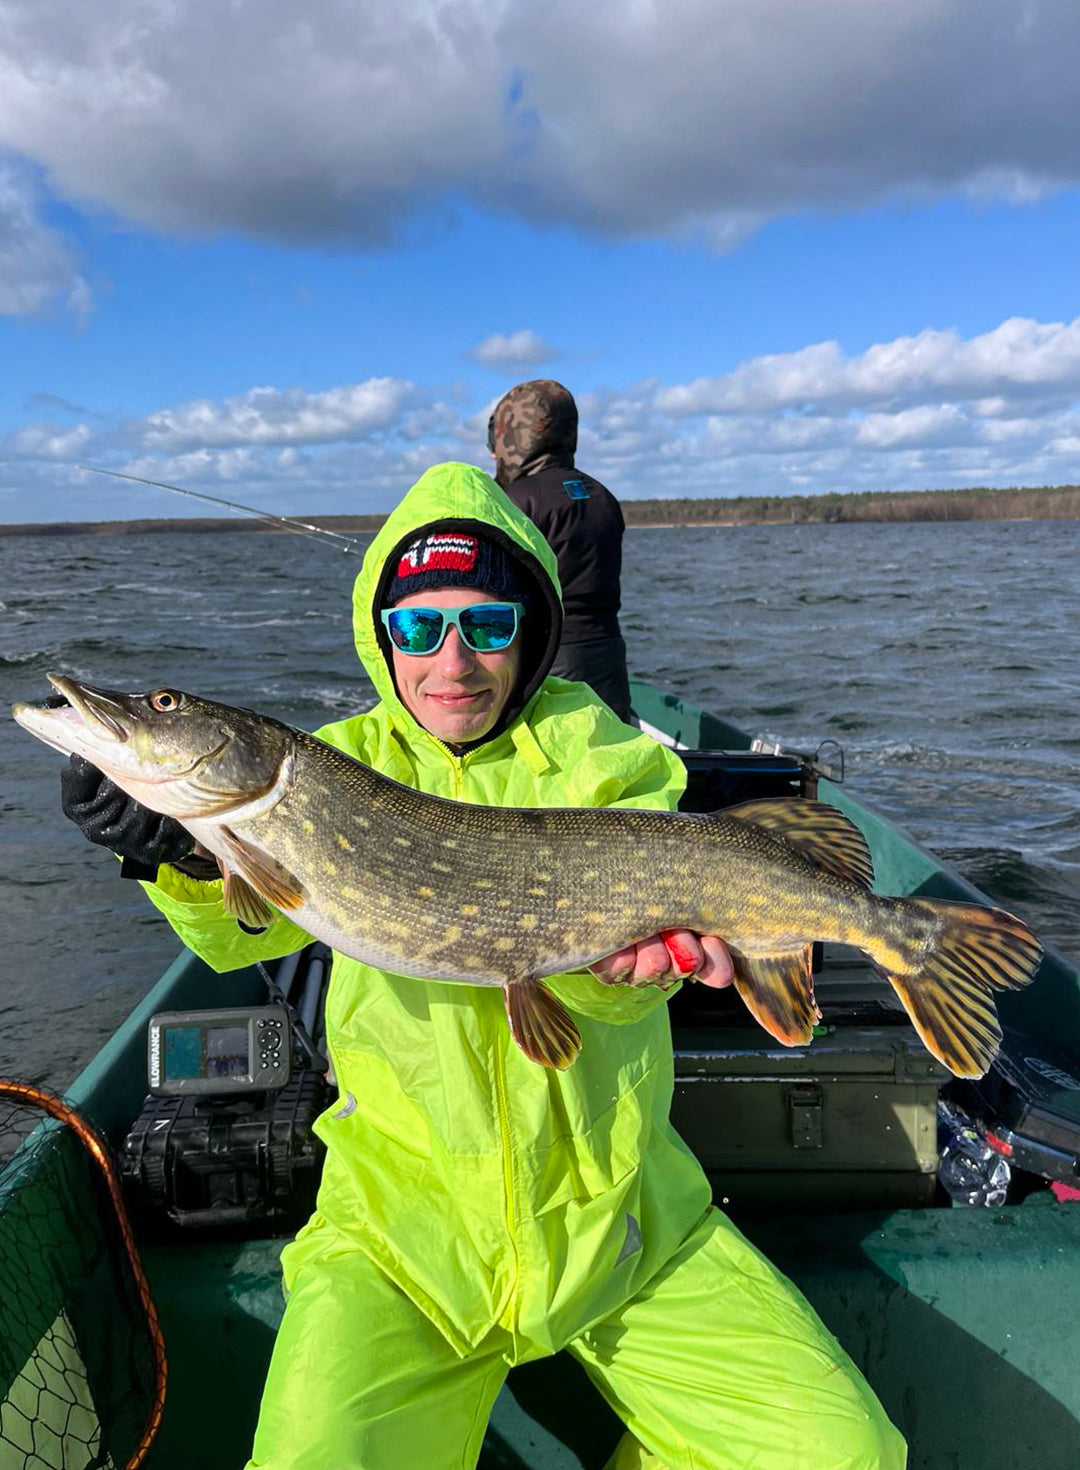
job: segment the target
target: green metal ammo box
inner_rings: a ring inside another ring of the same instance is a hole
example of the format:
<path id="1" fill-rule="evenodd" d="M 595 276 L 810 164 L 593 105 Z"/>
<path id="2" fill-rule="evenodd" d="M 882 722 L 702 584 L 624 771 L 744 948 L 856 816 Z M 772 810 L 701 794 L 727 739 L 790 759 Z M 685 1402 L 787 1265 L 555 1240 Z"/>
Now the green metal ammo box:
<path id="1" fill-rule="evenodd" d="M 814 988 L 823 1016 L 821 1032 L 808 1047 L 785 1048 L 752 1022 L 735 994 L 689 985 L 671 1002 L 676 1062 L 672 1122 L 709 1173 L 717 1202 L 738 1213 L 789 1202 L 800 1208 L 855 1209 L 927 1205 L 934 1199 L 938 1162 L 936 1101 L 948 1073 L 924 1048 L 891 990 L 857 951 L 826 945 Z"/>

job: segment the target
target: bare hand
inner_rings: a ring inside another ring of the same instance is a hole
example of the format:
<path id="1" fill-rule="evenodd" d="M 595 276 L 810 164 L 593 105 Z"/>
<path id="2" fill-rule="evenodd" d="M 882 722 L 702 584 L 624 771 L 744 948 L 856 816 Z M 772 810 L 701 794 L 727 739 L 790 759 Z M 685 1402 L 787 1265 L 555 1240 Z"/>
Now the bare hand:
<path id="1" fill-rule="evenodd" d="M 596 962 L 589 969 L 605 984 L 627 984 L 635 987 L 655 985 L 667 990 L 679 980 L 694 979 L 714 988 L 724 988 L 733 983 L 733 966 L 729 952 L 723 941 L 716 935 L 699 935 L 685 928 L 664 931 Z"/>

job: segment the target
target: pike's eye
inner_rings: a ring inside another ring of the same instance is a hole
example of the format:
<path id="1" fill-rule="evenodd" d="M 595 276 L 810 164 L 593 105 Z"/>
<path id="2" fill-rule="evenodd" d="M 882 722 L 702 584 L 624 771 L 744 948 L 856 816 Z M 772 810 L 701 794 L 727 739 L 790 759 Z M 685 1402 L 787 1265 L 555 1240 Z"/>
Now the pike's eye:
<path id="1" fill-rule="evenodd" d="M 151 695 L 149 701 L 153 709 L 160 712 L 170 712 L 180 708 L 182 696 L 178 693 L 167 689 L 162 689 Z"/>

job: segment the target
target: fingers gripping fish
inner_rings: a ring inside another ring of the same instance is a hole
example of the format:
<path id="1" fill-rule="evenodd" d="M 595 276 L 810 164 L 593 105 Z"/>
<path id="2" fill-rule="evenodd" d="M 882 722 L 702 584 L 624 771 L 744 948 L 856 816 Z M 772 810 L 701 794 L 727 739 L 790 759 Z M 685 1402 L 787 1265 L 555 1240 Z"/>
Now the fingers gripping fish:
<path id="1" fill-rule="evenodd" d="M 50 675 L 56 693 L 46 707 L 16 704 L 13 716 L 29 732 L 61 752 L 82 754 L 139 803 L 179 820 L 219 860 L 225 906 L 247 925 L 266 925 L 277 910 L 345 955 L 404 976 L 502 988 L 512 1037 L 530 1059 L 556 1069 L 571 1065 L 581 1039 L 571 1014 L 543 983 L 543 977 L 580 968 L 662 930 L 680 928 L 723 935 L 733 956 L 737 989 L 754 1017 L 785 1046 L 806 1045 L 820 1016 L 813 994 L 809 946 L 818 939 L 862 948 L 894 987 L 926 1047 L 959 1077 L 985 1074 L 1001 1042 L 992 991 L 1029 983 L 1042 950 L 1024 923 L 1001 910 L 925 899 L 884 897 L 871 893 L 872 865 L 865 841 L 850 821 L 828 805 L 797 799 L 755 801 L 706 816 L 620 809 L 503 809 L 453 802 L 399 784 L 312 736 L 267 717 L 170 689 L 129 695 Z"/>

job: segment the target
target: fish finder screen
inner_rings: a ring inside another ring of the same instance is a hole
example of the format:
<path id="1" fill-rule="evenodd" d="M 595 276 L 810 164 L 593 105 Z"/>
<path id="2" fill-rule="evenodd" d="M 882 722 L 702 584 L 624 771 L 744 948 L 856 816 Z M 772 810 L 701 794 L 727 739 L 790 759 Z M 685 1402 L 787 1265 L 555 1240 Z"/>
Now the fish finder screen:
<path id="1" fill-rule="evenodd" d="M 246 1026 L 197 1026 L 171 1027 L 164 1028 L 164 1075 L 166 1080 L 246 1077 L 249 1073 L 248 1031 Z"/>

